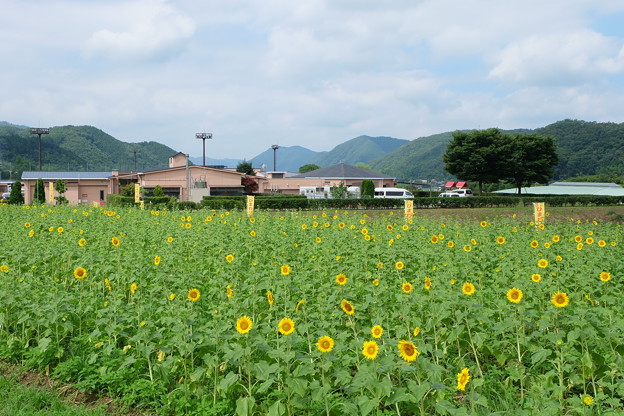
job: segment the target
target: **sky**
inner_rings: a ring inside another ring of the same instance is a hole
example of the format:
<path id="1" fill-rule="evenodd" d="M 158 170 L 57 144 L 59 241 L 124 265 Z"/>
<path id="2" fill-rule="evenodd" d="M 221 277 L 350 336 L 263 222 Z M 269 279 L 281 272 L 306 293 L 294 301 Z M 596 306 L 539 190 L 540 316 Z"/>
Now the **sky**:
<path id="1" fill-rule="evenodd" d="M 193 156 L 202 156 L 202 141 L 195 138 L 195 133 L 210 132 L 214 139 L 206 141 L 206 157 L 250 159 L 275 144 L 324 151 L 359 135 L 395 137 L 408 140 L 457 129 L 500 128 L 538 128 L 563 119 L 624 123 L 624 0 L 307 0 L 303 1 L 281 0 L 0 0 L 0 120 L 33 127 L 92 125 L 125 142 L 156 141 Z"/>

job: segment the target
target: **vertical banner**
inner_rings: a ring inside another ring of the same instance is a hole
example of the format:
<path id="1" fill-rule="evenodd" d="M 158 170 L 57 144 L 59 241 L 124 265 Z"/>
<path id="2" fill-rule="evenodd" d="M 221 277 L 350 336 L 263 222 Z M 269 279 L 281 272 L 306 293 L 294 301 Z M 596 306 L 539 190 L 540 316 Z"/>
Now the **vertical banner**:
<path id="1" fill-rule="evenodd" d="M 414 201 L 412 200 L 406 200 L 408 199 L 404 200 L 404 207 L 405 215 L 406 219 L 410 219 L 413 215 L 414 211 L 413 206 Z"/>
<path id="2" fill-rule="evenodd" d="M 544 223 L 545 215 L 545 205 L 542 201 L 541 203 L 533 203 L 534 209 L 534 215 L 535 221 L 534 221 L 536 225 L 539 225 Z"/>
<path id="3" fill-rule="evenodd" d="M 254 196 L 247 195 L 247 205 L 246 203 L 247 208 L 247 214 L 250 218 L 253 214 L 254 208 Z"/>
<path id="4" fill-rule="evenodd" d="M 144 210 L 144 202 L 142 199 L 140 202 L 140 209 L 143 210 Z"/>
<path id="5" fill-rule="evenodd" d="M 53 182 L 49 182 L 49 197 L 48 199 L 49 203 L 53 203 L 54 201 L 54 184 Z"/>
<path id="6" fill-rule="evenodd" d="M 135 183 L 135 203 L 139 203 L 140 201 L 140 185 L 137 183 Z"/>

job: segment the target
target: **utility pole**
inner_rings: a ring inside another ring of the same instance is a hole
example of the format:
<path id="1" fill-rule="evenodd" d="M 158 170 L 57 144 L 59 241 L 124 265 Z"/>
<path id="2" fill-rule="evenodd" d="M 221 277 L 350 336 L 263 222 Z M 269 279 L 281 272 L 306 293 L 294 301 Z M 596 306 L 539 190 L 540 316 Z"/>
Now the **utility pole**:
<path id="1" fill-rule="evenodd" d="M 134 172 L 137 172 L 137 154 L 138 150 L 137 149 L 133 149 L 130 151 L 134 153 Z"/>
<path id="2" fill-rule="evenodd" d="M 202 139 L 203 143 L 203 162 L 202 166 L 206 166 L 205 155 L 205 140 L 208 139 L 212 139 L 212 133 L 196 133 L 196 139 Z"/>
<path id="3" fill-rule="evenodd" d="M 38 156 L 38 170 L 41 171 L 42 169 L 42 137 L 40 137 L 44 134 L 49 134 L 49 128 L 31 128 L 30 131 L 31 134 L 37 134 L 38 136 L 38 151 L 39 149 Z"/>

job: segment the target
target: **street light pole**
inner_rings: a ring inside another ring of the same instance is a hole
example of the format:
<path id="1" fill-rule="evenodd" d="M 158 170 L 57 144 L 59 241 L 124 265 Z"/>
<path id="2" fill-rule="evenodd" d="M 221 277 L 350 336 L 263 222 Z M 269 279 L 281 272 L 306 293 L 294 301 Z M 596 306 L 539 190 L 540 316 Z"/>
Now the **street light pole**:
<path id="1" fill-rule="evenodd" d="M 196 133 L 196 139 L 202 139 L 203 143 L 203 162 L 202 166 L 206 166 L 205 159 L 205 140 L 208 139 L 212 139 L 212 133 Z"/>
<path id="2" fill-rule="evenodd" d="M 276 171 L 276 152 L 278 148 L 279 150 L 279 145 L 272 145 L 271 148 L 273 149 L 274 153 L 274 171 Z"/>
<path id="3" fill-rule="evenodd" d="M 38 136 L 38 148 L 39 152 L 38 157 L 38 168 L 40 172 L 42 169 L 42 140 L 41 136 L 44 134 L 49 134 L 49 128 L 31 128 L 30 131 L 31 134 L 37 134 Z"/>

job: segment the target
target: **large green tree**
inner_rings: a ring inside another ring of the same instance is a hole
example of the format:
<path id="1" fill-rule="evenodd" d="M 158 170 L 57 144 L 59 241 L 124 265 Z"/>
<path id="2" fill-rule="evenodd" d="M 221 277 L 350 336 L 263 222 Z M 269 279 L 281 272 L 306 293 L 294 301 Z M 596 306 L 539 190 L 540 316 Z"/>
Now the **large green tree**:
<path id="1" fill-rule="evenodd" d="M 361 197 L 364 198 L 374 198 L 375 186 L 374 182 L 372 180 L 366 179 L 362 181 L 361 190 Z"/>
<path id="2" fill-rule="evenodd" d="M 305 173 L 316 170 L 322 168 L 318 165 L 314 164 L 306 164 L 299 167 L 299 173 Z"/>
<path id="3" fill-rule="evenodd" d="M 22 193 L 22 186 L 21 182 L 18 180 L 12 184 L 12 186 L 9 198 L 9 204 L 23 204 L 24 202 L 24 197 Z"/>
<path id="4" fill-rule="evenodd" d="M 502 146 L 505 141 L 505 136 L 497 127 L 485 130 L 461 131 L 454 132 L 443 156 L 445 170 L 461 180 L 478 182 L 479 193 L 482 193 L 484 183 L 489 183 L 498 181 L 500 177 L 500 168 L 502 164 L 503 155 Z"/>
<path id="5" fill-rule="evenodd" d="M 521 134 L 513 135 L 509 134 L 507 139 L 502 147 L 504 154 L 504 162 L 500 171 L 502 179 L 514 184 L 520 196 L 522 186 L 529 186 L 534 183 L 546 183 L 553 175 L 553 169 L 558 163 L 558 159 L 555 147 L 554 138 L 550 136 L 542 136 L 535 134 Z"/>
<path id="6" fill-rule="evenodd" d="M 255 176 L 255 172 L 253 169 L 252 164 L 250 161 L 242 160 L 237 166 L 236 171 L 240 173 L 245 173 L 243 174 Z"/>

